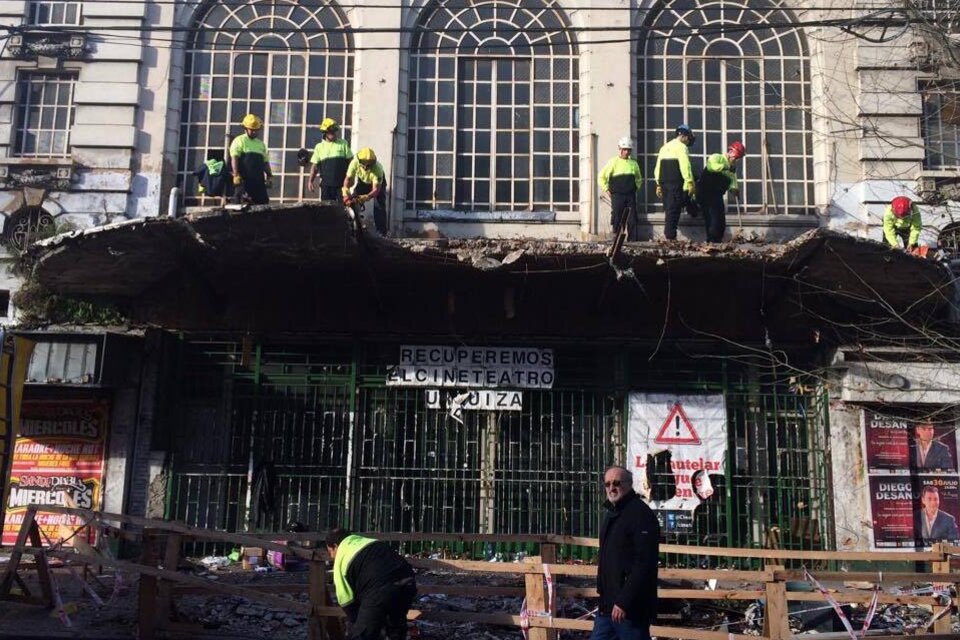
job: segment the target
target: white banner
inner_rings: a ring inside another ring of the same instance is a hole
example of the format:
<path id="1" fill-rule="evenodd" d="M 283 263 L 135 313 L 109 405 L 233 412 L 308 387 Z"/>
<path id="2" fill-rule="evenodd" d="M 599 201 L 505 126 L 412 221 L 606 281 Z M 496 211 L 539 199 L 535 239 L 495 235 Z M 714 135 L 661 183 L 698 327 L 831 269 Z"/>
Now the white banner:
<path id="1" fill-rule="evenodd" d="M 727 414 L 723 395 L 686 395 L 629 393 L 629 401 L 627 458 L 629 467 L 635 476 L 634 484 L 637 491 L 657 510 L 692 511 L 704 500 L 710 499 L 714 493 L 710 476 L 723 476 L 727 451 Z M 647 481 L 648 456 L 663 456 L 668 453 L 676 489 L 675 496 L 657 500 L 650 500 L 652 490 Z"/>
<path id="2" fill-rule="evenodd" d="M 432 389 L 426 391 L 426 405 L 428 409 L 441 409 L 445 406 L 449 407 L 456 403 L 464 409 L 473 410 L 491 410 L 522 411 L 522 391 L 491 390 L 487 389 L 481 390 L 473 390 L 458 394 L 454 392 Z"/>
<path id="3" fill-rule="evenodd" d="M 553 349 L 430 345 L 405 345 L 400 348 L 400 362 L 387 373 L 386 386 L 437 387 L 471 389 L 477 388 L 548 389 L 554 387 L 554 356 Z"/>

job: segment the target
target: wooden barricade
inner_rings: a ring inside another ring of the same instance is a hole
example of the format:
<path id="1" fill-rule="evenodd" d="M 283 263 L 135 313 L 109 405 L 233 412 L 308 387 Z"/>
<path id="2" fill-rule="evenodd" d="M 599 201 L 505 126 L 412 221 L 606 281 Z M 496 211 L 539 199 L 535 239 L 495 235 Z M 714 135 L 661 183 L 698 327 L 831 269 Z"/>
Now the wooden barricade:
<path id="1" fill-rule="evenodd" d="M 37 508 L 29 508 L 10 561 L 0 580 L 0 598 L 53 606 L 45 559 L 50 554 L 66 561 L 102 565 L 139 575 L 139 638 L 152 639 L 173 631 L 200 631 L 172 619 L 176 597 L 189 593 L 236 595 L 267 606 L 284 609 L 306 616 L 309 640 L 342 640 L 342 610 L 333 606 L 322 534 L 236 534 L 195 528 L 181 523 L 75 509 L 43 507 L 44 511 L 80 515 L 90 523 L 113 522 L 141 526 L 142 554 L 138 562 L 111 559 L 92 549 L 49 551 L 42 549 L 34 519 Z M 717 581 L 713 588 L 659 588 L 660 599 L 707 600 L 764 600 L 765 612 L 762 636 L 656 625 L 651 628 L 652 636 L 696 640 L 785 640 L 792 637 L 789 625 L 789 602 L 827 603 L 827 597 L 816 591 L 796 592 L 787 590 L 788 581 L 808 581 L 807 571 L 787 568 L 787 562 L 911 562 L 928 564 L 931 572 L 829 571 L 811 570 L 809 575 L 832 588 L 830 598 L 840 603 L 870 603 L 875 596 L 880 604 L 906 604 L 930 607 L 935 618 L 920 634 L 928 640 L 950 637 L 950 602 L 928 595 L 882 593 L 835 586 L 855 580 L 886 587 L 921 582 L 949 584 L 960 582 L 950 568 L 950 557 L 960 555 L 960 547 L 938 543 L 930 552 L 851 552 L 738 549 L 660 545 L 663 553 L 730 558 L 749 558 L 764 561 L 763 569 L 747 570 L 662 568 L 659 573 L 661 581 Z M 401 542 L 480 543 L 522 543 L 539 545 L 539 555 L 514 563 L 469 560 L 409 558 L 414 568 L 477 575 L 479 581 L 490 574 L 512 574 L 523 583 L 515 586 L 472 585 L 467 577 L 455 584 L 418 583 L 420 594 L 525 598 L 525 612 L 478 613 L 458 611 L 410 610 L 410 620 L 459 623 L 467 622 L 527 628 L 530 640 L 553 640 L 560 630 L 590 632 L 593 621 L 559 617 L 551 593 L 557 598 L 596 598 L 596 589 L 562 583 L 571 577 L 596 578 L 596 565 L 558 563 L 557 545 L 598 546 L 595 539 L 560 536 L 518 536 L 487 534 L 371 534 L 380 539 Z M 177 572 L 183 542 L 195 540 L 254 546 L 296 556 L 309 564 L 305 584 L 237 586 Z M 43 587 L 41 596 L 22 598 L 11 592 L 22 555 L 34 554 Z M 280 594 L 308 592 L 309 603 L 283 598 Z M 313 543 L 312 547 L 273 542 L 278 537 Z"/>

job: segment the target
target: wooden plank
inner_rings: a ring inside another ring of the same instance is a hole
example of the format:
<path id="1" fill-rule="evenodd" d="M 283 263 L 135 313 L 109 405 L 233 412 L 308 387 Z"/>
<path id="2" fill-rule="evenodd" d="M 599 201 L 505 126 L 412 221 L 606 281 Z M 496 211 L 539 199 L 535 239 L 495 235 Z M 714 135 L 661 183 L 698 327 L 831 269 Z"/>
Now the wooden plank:
<path id="1" fill-rule="evenodd" d="M 793 560 L 846 560 L 850 561 L 861 560 L 877 562 L 933 562 L 941 559 L 942 555 L 932 552 L 888 552 L 816 551 L 761 549 L 743 549 L 718 547 L 691 546 L 672 544 L 661 544 L 659 549 L 661 553 L 673 553 L 689 555 L 700 555 L 722 557 Z"/>
<path id="2" fill-rule="evenodd" d="M 815 571 L 809 573 L 822 583 L 831 582 L 866 582 L 874 584 L 890 585 L 894 586 L 914 582 L 952 582 L 958 579 L 960 574 L 954 573 L 917 573 L 913 572 L 859 571 L 844 572 L 840 571 Z M 806 581 L 805 572 L 801 570 L 776 571 L 775 576 L 776 580 L 795 581 Z"/>
<path id="3" fill-rule="evenodd" d="M 236 595 L 260 603 L 307 615 L 311 612 L 310 605 L 294 600 L 289 600 L 244 587 L 231 585 L 210 581 L 206 579 L 169 570 L 146 566 L 132 562 L 96 556 L 73 553 L 64 551 L 57 554 L 62 558 L 95 564 L 97 563 L 135 573 L 162 578 L 185 585 L 203 588 L 206 593 L 221 593 L 229 595 Z"/>
<path id="4" fill-rule="evenodd" d="M 789 640 L 791 636 L 788 619 L 788 609 L 785 582 L 773 580 L 765 583 L 765 614 L 763 627 L 764 635 L 768 636 L 773 640 Z M 784 568 L 778 565 L 771 565 L 766 568 L 772 572 Z"/>
<path id="5" fill-rule="evenodd" d="M 932 614 L 935 620 L 932 626 L 932 631 L 937 634 L 949 633 L 952 629 L 952 624 L 949 604 L 945 606 L 937 604 L 932 607 Z M 932 563 L 932 571 L 940 573 L 950 573 L 950 560 L 943 548 L 943 543 L 938 543 L 933 546 L 933 551 L 942 554 L 942 559 L 936 562 Z M 958 578 L 955 578 L 949 582 L 956 582 Z"/>
<path id="6" fill-rule="evenodd" d="M 432 560 L 412 558 L 408 558 L 408 562 L 414 567 L 423 569 L 491 573 L 525 574 L 529 573 L 542 575 L 544 566 L 540 563 L 507 563 L 461 560 Z M 553 575 L 570 575 L 591 577 L 596 575 L 596 565 L 576 565 L 554 564 L 549 566 Z"/>
<path id="7" fill-rule="evenodd" d="M 158 629 L 158 613 L 156 608 L 158 595 L 157 579 L 156 575 L 146 574 L 141 574 L 138 584 L 138 640 L 156 640 Z M 147 567 L 153 567 L 157 560 L 155 547 L 156 543 L 153 530 L 144 530 L 143 535 L 143 543 L 140 563 Z"/>
<path id="8" fill-rule="evenodd" d="M 327 640 L 322 617 L 316 612 L 319 608 L 326 605 L 326 600 L 325 596 L 326 586 L 325 566 L 319 563 L 311 563 L 308 575 L 308 591 L 310 598 L 311 612 L 308 617 L 307 640 Z"/>
<path id="9" fill-rule="evenodd" d="M 541 544 L 541 562 L 546 563 L 548 567 L 557 562 L 557 554 L 556 545 L 552 543 Z M 554 602 L 547 602 L 547 607 L 551 616 L 555 617 L 557 615 L 556 600 L 556 595 L 554 595 Z M 558 636 L 558 632 L 554 630 L 548 630 L 546 636 L 546 640 L 557 640 Z M 559 576 L 555 577 L 551 575 L 554 586 L 554 594 L 559 580 Z"/>
<path id="10" fill-rule="evenodd" d="M 762 590 L 735 590 L 731 589 L 727 590 L 721 589 L 711 590 L 699 589 L 678 589 L 660 588 L 658 591 L 658 598 L 663 599 L 688 599 L 711 600 L 754 600 L 763 598 L 766 593 Z"/>
<path id="11" fill-rule="evenodd" d="M 255 546 L 297 556 L 306 560 L 327 560 L 326 551 L 322 548 L 308 549 L 301 547 L 284 545 L 251 535 L 230 533 L 193 527 L 179 522 L 146 518 L 113 513 L 44 505 L 43 511 L 47 512 L 79 515 L 99 521 L 106 520 L 122 522 L 179 533 L 186 537 L 231 543 L 243 546 Z M 271 538 L 284 537 L 288 534 L 269 534 Z"/>
<path id="12" fill-rule="evenodd" d="M 529 573 L 524 575 L 525 585 L 525 597 L 526 609 L 534 615 L 538 612 L 548 612 L 544 584 L 544 578 L 543 574 L 535 574 Z M 547 630 L 542 628 L 531 628 L 527 634 L 529 640 L 547 640 Z M 529 557 L 527 563 L 539 563 L 542 568 L 542 558 L 538 556 Z"/>
<path id="13" fill-rule="evenodd" d="M 408 620 L 422 620 L 442 622 L 469 622 L 494 625 L 520 627 L 520 616 L 507 613 L 485 613 L 438 611 L 424 611 L 412 609 L 408 613 Z M 651 635 L 667 638 L 679 638 L 693 640 L 772 640 L 768 637 L 707 631 L 654 625 L 650 627 Z M 594 623 L 589 620 L 579 620 L 563 618 L 535 618 L 530 618 L 530 626 L 562 630 L 570 630 L 591 631 Z M 343 617 L 343 612 L 337 607 L 324 607 L 317 612 L 325 616 Z"/>
<path id="14" fill-rule="evenodd" d="M 173 584 L 166 580 L 161 580 L 158 585 L 157 604 L 157 621 L 159 628 L 164 629 L 169 628 L 173 615 L 172 588 Z M 179 565 L 181 544 L 181 535 L 174 533 L 166 535 L 164 549 L 163 568 L 172 571 L 176 571 Z"/>
<path id="15" fill-rule="evenodd" d="M 6 569 L 0 582 L 0 600 L 10 595 L 10 591 L 13 585 L 14 577 L 23 554 L 29 536 L 30 530 L 34 523 L 36 514 L 36 506 L 29 506 L 25 514 L 21 527 L 7 563 Z"/>
<path id="16" fill-rule="evenodd" d="M 923 605 L 929 606 L 937 603 L 937 598 L 930 596 L 896 595 L 881 594 L 878 601 L 883 604 L 900 604 Z M 856 592 L 836 591 L 830 593 L 839 603 L 868 603 L 872 598 L 872 592 Z M 815 592 L 787 592 L 787 599 L 791 601 L 798 601 L 821 602 L 826 601 L 822 594 Z"/>
<path id="17" fill-rule="evenodd" d="M 34 556 L 41 593 L 41 598 L 47 603 L 46 606 L 52 607 L 54 603 L 54 595 L 52 579 L 49 568 L 46 551 L 43 549 L 40 531 L 38 525 L 35 520 L 29 530 L 29 538 L 31 543 L 35 549 Z"/>

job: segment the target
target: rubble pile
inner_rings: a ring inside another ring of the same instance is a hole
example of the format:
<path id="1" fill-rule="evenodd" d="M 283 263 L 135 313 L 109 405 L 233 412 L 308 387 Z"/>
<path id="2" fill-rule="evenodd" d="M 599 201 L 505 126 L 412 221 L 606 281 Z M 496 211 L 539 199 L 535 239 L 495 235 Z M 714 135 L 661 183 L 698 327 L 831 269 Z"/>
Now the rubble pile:
<path id="1" fill-rule="evenodd" d="M 196 623 L 208 630 L 244 637 L 269 637 L 281 640 L 299 640 L 306 637 L 306 616 L 286 610 L 269 607 L 235 596 L 215 595 L 217 596 L 182 596 L 176 606 L 176 614 L 181 622 Z M 300 594 L 277 594 L 282 598 L 307 602 L 308 598 L 306 593 Z"/>

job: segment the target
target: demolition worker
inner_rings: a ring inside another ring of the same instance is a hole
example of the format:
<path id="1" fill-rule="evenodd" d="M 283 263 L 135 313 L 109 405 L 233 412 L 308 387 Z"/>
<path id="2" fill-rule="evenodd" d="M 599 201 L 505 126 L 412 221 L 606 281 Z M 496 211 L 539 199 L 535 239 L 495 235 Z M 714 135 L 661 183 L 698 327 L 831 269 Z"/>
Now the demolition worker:
<path id="1" fill-rule="evenodd" d="M 389 640 L 404 640 L 407 635 L 407 614 L 416 595 L 416 583 L 412 567 L 385 542 L 359 536 L 343 529 L 335 529 L 326 536 L 326 547 L 333 564 L 333 576 L 338 604 L 344 611 L 350 624 L 348 636 L 350 640 L 380 640 L 383 630 Z"/>
<path id="2" fill-rule="evenodd" d="M 726 208 L 724 196 L 728 191 L 732 197 L 739 197 L 738 181 L 735 170 L 736 165 L 745 154 L 745 146 L 739 141 L 734 141 L 728 148 L 726 154 L 716 153 L 709 156 L 697 183 L 696 189 L 697 199 L 703 212 L 707 241 L 713 243 L 722 242 L 726 226 Z"/>
<path id="3" fill-rule="evenodd" d="M 316 181 L 318 174 L 320 178 L 319 195 L 321 201 L 331 201 L 338 200 L 338 195 L 344 182 L 349 164 L 353 156 L 351 148 L 347 141 L 338 137 L 339 126 L 333 118 L 325 118 L 320 125 L 320 129 L 323 135 L 323 140 L 316 145 L 310 161 L 312 166 L 308 181 L 308 190 L 313 193 L 317 188 Z"/>
<path id="4" fill-rule="evenodd" d="M 883 230 L 885 239 L 891 248 L 899 248 L 898 238 L 903 244 L 903 248 L 908 251 L 916 250 L 919 246 L 919 238 L 922 227 L 922 222 L 920 210 L 908 197 L 898 196 L 893 199 L 886 209 L 883 218 Z"/>
<path id="5" fill-rule="evenodd" d="M 254 114 L 248 114 L 241 120 L 245 133 L 234 138 L 229 148 L 233 177 L 232 181 L 239 199 L 243 198 L 243 193 L 252 204 L 268 204 L 269 200 L 267 189 L 272 186 L 272 172 L 265 143 L 258 137 L 263 125 L 262 119 Z"/>
<path id="6" fill-rule="evenodd" d="M 597 584 L 599 595 L 599 607 L 590 640 L 650 640 L 650 626 L 656 617 L 659 540 L 659 523 L 654 513 L 633 489 L 632 474 L 624 467 L 612 466 L 605 471 L 604 478 L 607 511 L 601 524 Z"/>
<path id="7" fill-rule="evenodd" d="M 600 172 L 598 179 L 601 188 L 611 200 L 611 225 L 614 238 L 625 225 L 627 233 L 627 241 L 638 240 L 636 203 L 638 190 L 642 187 L 642 175 L 638 163 L 631 156 L 633 141 L 628 135 L 618 141 L 619 154 L 610 159 Z"/>
<path id="8" fill-rule="evenodd" d="M 665 218 L 664 237 L 669 240 L 676 240 L 677 230 L 681 214 L 696 192 L 692 167 L 689 155 L 689 147 L 693 145 L 696 139 L 689 126 L 683 123 L 675 129 L 676 137 L 663 145 L 658 152 L 654 173 L 657 197 L 662 199 L 664 203 Z"/>
<path id="9" fill-rule="evenodd" d="M 385 175 L 383 167 L 378 161 L 374 150 L 370 148 L 362 148 L 348 166 L 342 188 L 343 201 L 346 206 L 356 203 L 362 204 L 372 200 L 374 204 L 374 224 L 378 233 L 385 234 L 387 229 L 385 198 Z"/>

